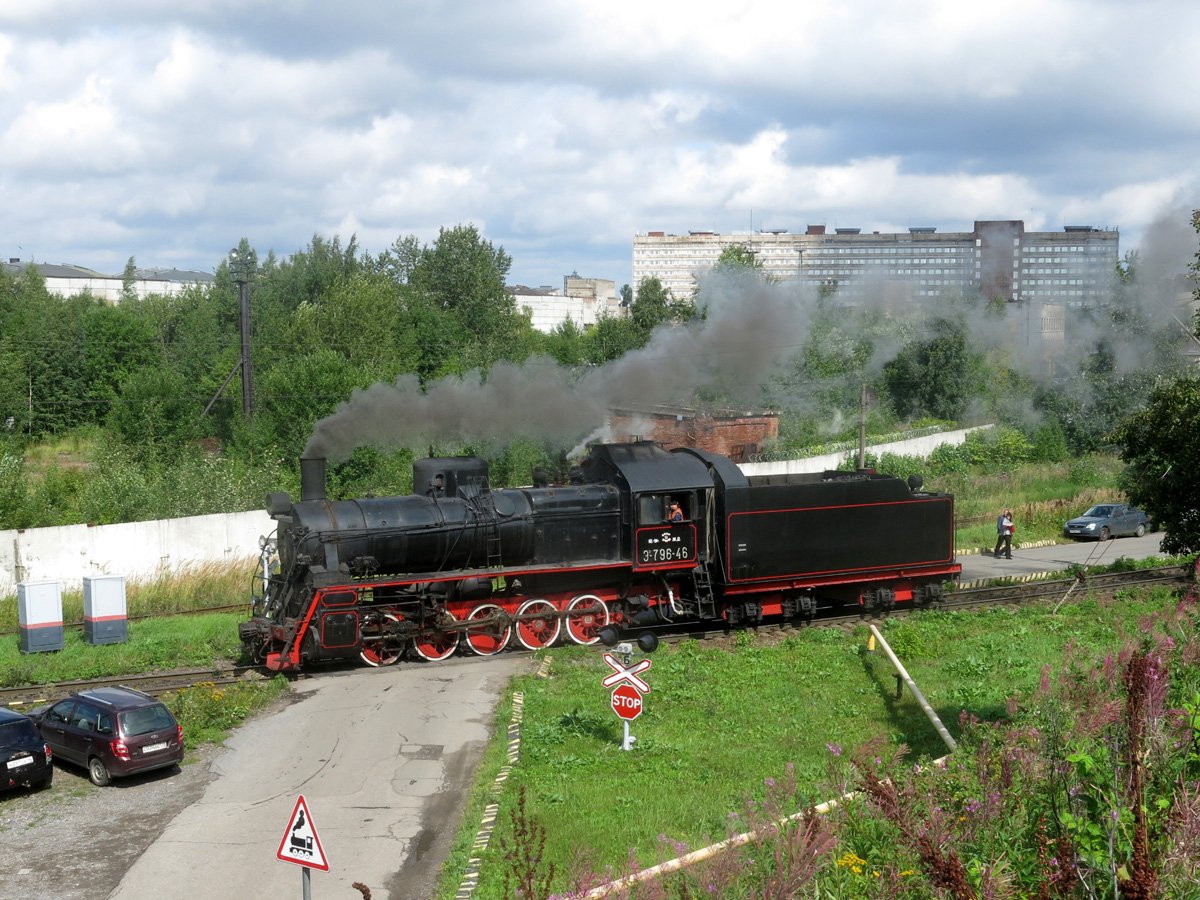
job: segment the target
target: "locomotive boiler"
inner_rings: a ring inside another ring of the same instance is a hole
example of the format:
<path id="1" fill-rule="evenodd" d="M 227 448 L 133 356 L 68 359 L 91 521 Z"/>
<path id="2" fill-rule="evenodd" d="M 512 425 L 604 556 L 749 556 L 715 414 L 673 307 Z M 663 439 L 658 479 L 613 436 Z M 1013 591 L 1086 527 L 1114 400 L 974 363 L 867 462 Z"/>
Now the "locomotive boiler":
<path id="1" fill-rule="evenodd" d="M 277 565 L 265 567 L 254 616 L 239 629 L 250 652 L 273 670 L 292 671 L 314 661 L 357 657 L 369 665 L 391 665 L 408 652 L 433 662 L 462 650 L 487 657 L 516 644 L 535 651 L 563 639 L 579 644 L 614 643 L 624 635 L 651 635 L 661 629 L 705 622 L 730 627 L 772 620 L 810 620 L 820 609 L 850 606 L 873 612 L 904 604 L 928 605 L 960 571 L 953 554 L 953 497 L 869 471 L 777 476 L 747 476 L 727 458 L 702 450 L 643 443 L 595 445 L 567 483 L 492 490 L 485 461 L 475 457 L 432 458 L 414 463 L 414 495 L 330 501 L 325 495 L 324 460 L 302 460 L 301 498 L 270 494 L 267 509 L 276 521 Z"/>

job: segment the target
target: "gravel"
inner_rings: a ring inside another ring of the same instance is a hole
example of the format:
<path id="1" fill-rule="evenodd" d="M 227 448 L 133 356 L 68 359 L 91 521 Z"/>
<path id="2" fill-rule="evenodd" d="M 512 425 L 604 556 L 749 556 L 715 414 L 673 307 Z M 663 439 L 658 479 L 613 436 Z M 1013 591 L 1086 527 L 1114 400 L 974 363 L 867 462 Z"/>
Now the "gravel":
<path id="1" fill-rule="evenodd" d="M 179 812 L 200 798 L 211 777 L 210 767 L 221 748 L 209 745 L 188 753 L 183 766 L 115 780 L 108 788 L 93 787 L 82 768 L 56 762 L 53 787 L 39 792 L 24 789 L 0 792 L 0 857 L 0 897 L 64 900 L 95 900 L 109 895 L 135 861 Z M 165 885 L 163 896 L 169 896 L 177 886 Z"/>

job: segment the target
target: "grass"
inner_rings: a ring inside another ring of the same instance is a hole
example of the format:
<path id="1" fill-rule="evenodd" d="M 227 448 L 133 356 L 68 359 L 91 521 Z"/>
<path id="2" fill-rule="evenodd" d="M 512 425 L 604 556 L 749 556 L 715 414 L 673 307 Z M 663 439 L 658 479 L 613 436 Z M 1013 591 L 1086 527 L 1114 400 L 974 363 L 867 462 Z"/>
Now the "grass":
<path id="1" fill-rule="evenodd" d="M 164 693 L 161 698 L 184 728 L 186 744 L 190 748 L 209 743 L 222 743 L 227 732 L 289 692 L 289 683 L 284 676 L 278 675 L 268 681 L 247 681 L 229 685 L 199 684 L 186 689 Z"/>
<path id="2" fill-rule="evenodd" d="M 237 613 L 215 613 L 140 620 L 128 624 L 128 641 L 116 644 L 94 645 L 85 642 L 81 631 L 69 629 L 65 633 L 63 650 L 21 654 L 16 635 L 0 641 L 0 686 L 16 686 L 181 668 L 203 667 L 237 658 L 240 652 L 237 623 L 244 617 Z"/>
<path id="3" fill-rule="evenodd" d="M 632 726 L 638 740 L 631 753 L 619 750 L 621 729 L 600 681 L 609 671 L 594 648 L 555 649 L 550 679 L 523 676 L 512 685 L 526 695 L 520 762 L 503 788 L 497 831 L 485 856 L 477 898 L 503 897 L 503 865 L 497 846 L 512 837 L 510 820 L 520 789 L 525 789 L 527 814 L 546 829 L 545 859 L 557 863 L 556 889 L 568 886 L 572 869 L 602 870 L 626 867 L 631 851 L 642 866 L 676 854 L 659 837 L 697 847 L 726 837 L 730 813 L 742 810 L 746 799 L 764 801 L 769 780 L 781 778 L 791 765 L 801 794 L 816 803 L 829 798 L 831 749 L 855 747 L 881 735 L 891 745 L 907 744 L 915 758 L 942 756 L 946 748 L 907 691 L 896 701 L 894 674 L 883 655 L 867 652 L 865 628 L 851 634 L 829 629 L 803 629 L 774 644 L 758 640 L 751 631 L 737 634 L 730 649 L 689 642 L 656 653 L 644 713 Z M 1122 635 L 1137 634 L 1140 617 L 1176 602 L 1168 591 L 1156 591 L 1115 604 L 1088 599 L 1053 612 L 1050 606 L 953 613 L 931 612 L 884 623 L 884 635 L 953 734 L 962 710 L 987 721 L 1004 716 L 1007 698 L 1035 688 L 1044 666 L 1059 663 L 1067 643 L 1097 656 L 1113 650 Z M 452 897 L 479 821 L 471 814 L 458 836 L 437 897 Z M 500 718 L 472 797 L 474 813 L 501 764 L 507 718 Z"/>
<path id="4" fill-rule="evenodd" d="M 234 564 L 223 562 L 191 563 L 144 582 L 126 581 L 126 612 L 130 617 L 174 614 L 221 606 L 226 606 L 245 601 L 248 609 L 251 586 L 255 574 L 253 562 L 248 561 Z M 84 613 L 83 593 L 80 589 L 64 591 L 62 597 L 63 621 L 70 625 L 82 622 Z M 18 626 L 18 607 L 15 594 L 0 599 L 0 631 L 15 631 Z"/>
<path id="5" fill-rule="evenodd" d="M 99 429 L 83 427 L 54 437 L 49 437 L 27 446 L 24 451 L 24 459 L 26 470 L 35 477 L 43 477 L 47 471 L 55 467 L 67 469 L 90 469 L 102 436 Z"/>
<path id="6" fill-rule="evenodd" d="M 927 479 L 925 489 L 954 493 L 957 524 L 955 546 L 961 549 L 993 546 L 996 538 L 995 519 L 1004 508 L 1013 509 L 1017 541 L 1062 540 L 1062 524 L 1094 503 L 1122 497 L 1115 483 L 1125 464 L 1113 456 L 1093 455 L 1057 464 L 1024 464 L 1004 473 L 990 474 L 945 475 Z"/>

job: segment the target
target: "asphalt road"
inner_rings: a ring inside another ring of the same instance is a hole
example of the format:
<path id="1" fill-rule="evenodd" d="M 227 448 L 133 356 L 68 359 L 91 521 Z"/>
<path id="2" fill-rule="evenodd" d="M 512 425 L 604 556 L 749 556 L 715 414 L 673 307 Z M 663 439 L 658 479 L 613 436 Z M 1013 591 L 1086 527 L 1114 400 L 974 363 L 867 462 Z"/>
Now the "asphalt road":
<path id="1" fill-rule="evenodd" d="M 963 569 L 961 578 L 963 582 L 1007 576 L 1017 576 L 1062 570 L 1073 564 L 1099 565 L 1112 563 L 1121 557 L 1140 559 L 1160 554 L 1161 533 L 1151 533 L 1140 538 L 1134 537 L 1119 538 L 1105 542 L 1093 541 L 1073 542 L 1041 547 L 1013 547 L 1013 560 L 991 558 L 990 553 L 960 555 L 958 559 Z"/>
<path id="2" fill-rule="evenodd" d="M 313 897 L 358 897 L 353 881 L 367 885 L 373 900 L 422 900 L 429 897 L 460 819 L 464 795 L 488 739 L 491 720 L 500 693 L 513 673 L 530 664 L 527 655 L 486 659 L 466 658 L 438 664 L 330 673 L 294 684 L 296 700 L 278 713 L 258 718 L 238 730 L 212 765 L 213 777 L 200 798 L 178 814 L 138 859 L 109 897 L 130 900 L 170 896 L 201 900 L 227 900 L 234 897 L 301 897 L 302 867 L 275 858 L 299 795 L 303 794 L 330 869 L 311 873 Z"/>

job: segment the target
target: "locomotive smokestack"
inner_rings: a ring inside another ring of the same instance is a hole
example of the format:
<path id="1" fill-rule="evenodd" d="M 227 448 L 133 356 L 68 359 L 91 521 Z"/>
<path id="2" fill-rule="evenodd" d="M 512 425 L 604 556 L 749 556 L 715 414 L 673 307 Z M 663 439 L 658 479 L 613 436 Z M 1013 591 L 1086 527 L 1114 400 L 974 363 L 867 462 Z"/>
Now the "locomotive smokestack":
<path id="1" fill-rule="evenodd" d="M 326 458 L 320 457 L 318 458 L 301 458 L 300 462 L 301 470 L 301 501 L 326 499 Z"/>

